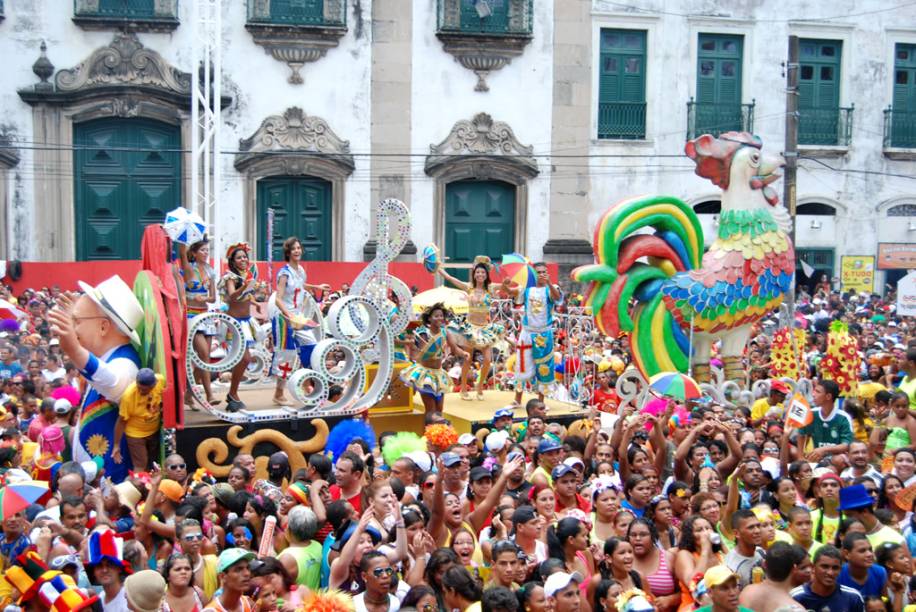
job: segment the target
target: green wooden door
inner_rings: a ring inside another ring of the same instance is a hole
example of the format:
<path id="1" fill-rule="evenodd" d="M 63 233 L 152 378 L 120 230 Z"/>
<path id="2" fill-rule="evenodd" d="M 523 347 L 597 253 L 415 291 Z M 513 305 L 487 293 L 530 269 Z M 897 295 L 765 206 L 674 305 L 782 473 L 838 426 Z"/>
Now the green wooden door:
<path id="1" fill-rule="evenodd" d="M 267 208 L 274 209 L 273 244 L 273 261 L 283 261 L 283 241 L 292 235 L 298 237 L 303 247 L 302 259 L 310 261 L 330 261 L 332 257 L 332 209 L 331 200 L 332 188 L 329 182 L 321 179 L 304 177 L 278 177 L 258 181 L 257 206 L 259 235 L 256 253 L 262 253 L 267 240 Z"/>
<path id="2" fill-rule="evenodd" d="M 721 132 L 742 130 L 742 110 L 741 106 L 742 80 L 743 35 L 699 34 L 698 53 L 695 129 L 696 134 L 710 133 L 718 136 Z"/>
<path id="3" fill-rule="evenodd" d="M 910 44 L 896 44 L 895 51 L 894 86 L 893 90 L 892 113 L 891 146 L 911 148 L 916 147 L 916 45 Z"/>
<path id="4" fill-rule="evenodd" d="M 600 57 L 598 138 L 629 139 L 641 139 L 645 137 L 645 120 L 646 32 L 638 30 L 621 30 L 601 29 L 601 53 Z"/>
<path id="5" fill-rule="evenodd" d="M 139 259 L 142 233 L 147 224 L 163 222 L 166 212 L 181 204 L 181 141 L 179 127 L 145 119 L 100 119 L 74 125 L 74 182 L 76 225 L 76 255 L 79 260 Z"/>
<path id="6" fill-rule="evenodd" d="M 497 264 L 502 255 L 515 251 L 515 187 L 506 183 L 495 181 L 459 181 L 448 184 L 446 188 L 445 233 L 445 254 L 448 261 L 454 263 L 471 263 L 476 255 L 487 255 Z M 463 279 L 467 274 L 460 274 Z"/>
<path id="7" fill-rule="evenodd" d="M 798 144 L 827 145 L 837 145 L 839 141 L 839 128 L 840 74 L 842 45 L 841 41 L 802 39 L 800 45 L 799 98 Z"/>

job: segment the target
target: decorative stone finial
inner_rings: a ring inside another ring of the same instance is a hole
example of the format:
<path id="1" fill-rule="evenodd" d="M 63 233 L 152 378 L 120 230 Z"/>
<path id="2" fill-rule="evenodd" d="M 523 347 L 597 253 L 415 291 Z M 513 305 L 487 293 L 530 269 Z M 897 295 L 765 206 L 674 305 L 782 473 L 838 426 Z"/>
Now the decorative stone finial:
<path id="1" fill-rule="evenodd" d="M 38 88 L 49 88 L 54 86 L 47 81 L 54 73 L 54 67 L 48 58 L 46 52 L 48 47 L 43 39 L 40 46 L 40 56 L 32 66 L 33 73 L 40 78 L 41 82 L 35 86 Z"/>

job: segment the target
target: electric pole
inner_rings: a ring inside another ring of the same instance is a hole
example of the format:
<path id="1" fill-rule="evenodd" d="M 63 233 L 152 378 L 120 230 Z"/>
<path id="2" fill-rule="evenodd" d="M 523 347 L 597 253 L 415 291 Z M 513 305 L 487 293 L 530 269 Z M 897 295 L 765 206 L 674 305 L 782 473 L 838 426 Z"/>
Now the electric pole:
<path id="1" fill-rule="evenodd" d="M 798 85 L 799 63 L 799 40 L 797 36 L 791 35 L 788 42 L 788 59 L 786 65 L 786 101 L 784 191 L 784 201 L 790 215 L 791 223 L 789 237 L 794 247 L 796 234 L 796 184 L 798 153 L 797 149 L 798 141 Z M 789 329 L 794 329 L 796 281 L 794 273 L 786 301 L 788 324 Z"/>

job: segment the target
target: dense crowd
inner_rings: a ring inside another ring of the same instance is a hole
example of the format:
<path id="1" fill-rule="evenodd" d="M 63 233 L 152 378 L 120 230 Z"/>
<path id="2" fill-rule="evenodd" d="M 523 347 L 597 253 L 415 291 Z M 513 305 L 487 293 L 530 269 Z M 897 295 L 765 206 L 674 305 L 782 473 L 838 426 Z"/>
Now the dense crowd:
<path id="1" fill-rule="evenodd" d="M 268 456 L 266 473 L 257 474 L 255 456 L 237 454 L 225 481 L 189 467 L 185 448 L 157 463 L 157 446 L 129 446 L 135 468 L 123 482 L 112 482 L 98 462 L 73 460 L 73 435 L 80 404 L 80 371 L 64 358 L 47 318 L 61 291 L 55 287 L 0 294 L 26 314 L 0 331 L 0 461 L 6 492 L 32 479 L 50 482 L 50 492 L 20 511 L 7 514 L 5 499 L 0 544 L 0 597 L 8 609 L 40 610 L 235 611 L 309 610 L 563 612 L 639 611 L 916 610 L 912 552 L 916 552 L 916 411 L 916 335 L 912 321 L 894 315 L 893 296 L 839 294 L 825 287 L 815 296 L 800 294 L 797 324 L 806 331 L 804 364 L 813 380 L 813 421 L 802 427 L 786 426 L 785 403 L 791 389 L 772 372 L 770 329 L 760 328 L 747 348 L 749 378 L 768 382 L 763 396 L 738 406 L 705 398 L 687 402 L 659 397 L 637 407 L 619 399 L 615 380 L 628 362 L 625 339 L 557 337 L 558 354 L 571 342 L 582 344 L 573 375 L 557 381 L 547 395 L 568 395 L 573 377 L 588 389 L 589 417 L 567 427 L 552 417 L 539 398 L 497 411 L 485 433 L 460 435 L 449 444 L 392 456 L 385 446 L 399 443 L 399 433 L 385 432 L 352 439 L 340 455 L 311 454 L 307 467 L 293 472 L 284 452 Z M 856 395 L 841 399 L 838 384 L 819 376 L 831 321 L 847 322 L 862 358 Z M 162 382 L 141 368 L 126 403 L 155 411 Z M 499 363 L 512 351 L 493 349 L 496 366 L 480 388 L 501 384 Z M 452 430 L 443 412 L 429 411 L 426 424 Z M 449 356 L 446 365 L 458 390 L 462 362 Z M 321 286 L 316 298 L 323 307 L 337 295 Z"/>

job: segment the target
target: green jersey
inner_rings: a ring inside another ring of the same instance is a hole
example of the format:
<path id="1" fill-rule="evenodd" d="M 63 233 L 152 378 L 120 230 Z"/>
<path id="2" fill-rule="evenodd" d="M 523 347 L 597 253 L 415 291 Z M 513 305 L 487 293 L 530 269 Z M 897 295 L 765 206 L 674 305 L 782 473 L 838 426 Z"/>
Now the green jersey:
<path id="1" fill-rule="evenodd" d="M 821 409 L 813 409 L 813 421 L 799 430 L 800 434 L 811 437 L 814 448 L 851 443 L 854 439 L 852 423 L 851 419 L 847 413 L 835 407 L 827 417 L 822 416 Z"/>

